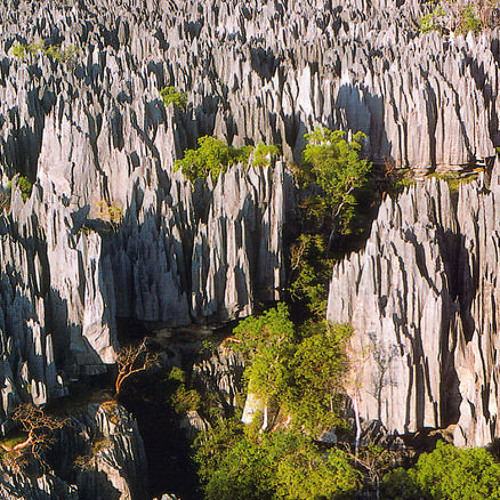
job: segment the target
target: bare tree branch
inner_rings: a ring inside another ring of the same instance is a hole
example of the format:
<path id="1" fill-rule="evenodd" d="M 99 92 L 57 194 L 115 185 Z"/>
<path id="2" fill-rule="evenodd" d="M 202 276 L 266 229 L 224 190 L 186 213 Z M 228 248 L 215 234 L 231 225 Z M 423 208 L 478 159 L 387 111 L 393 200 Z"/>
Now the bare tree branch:
<path id="1" fill-rule="evenodd" d="M 116 361 L 118 368 L 118 374 L 115 381 L 115 396 L 118 396 L 123 387 L 124 382 L 129 379 L 132 375 L 145 371 L 158 362 L 158 358 L 157 354 L 152 352 L 148 349 L 147 342 L 147 337 L 139 345 L 133 346 L 127 346 L 120 349 Z"/>

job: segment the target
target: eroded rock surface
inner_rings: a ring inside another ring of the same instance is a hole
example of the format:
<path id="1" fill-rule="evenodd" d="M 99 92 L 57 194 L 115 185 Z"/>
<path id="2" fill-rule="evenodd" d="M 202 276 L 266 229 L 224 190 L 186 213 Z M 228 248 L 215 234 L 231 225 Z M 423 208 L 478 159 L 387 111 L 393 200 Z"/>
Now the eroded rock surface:
<path id="1" fill-rule="evenodd" d="M 50 461 L 55 470 L 36 469 L 32 466 L 25 472 L 17 470 L 12 466 L 3 464 L 0 468 L 0 494 L 3 499 L 42 500 L 56 499 L 67 500 L 96 500 L 100 499 L 141 500 L 148 498 L 147 481 L 147 467 L 143 443 L 135 421 L 125 409 L 113 402 L 96 404 L 72 418 L 70 423 L 60 435 L 56 447 L 52 452 Z"/>
<path id="2" fill-rule="evenodd" d="M 453 425 L 455 444 L 480 446 L 490 443 L 499 436 L 498 405 L 498 317 L 499 297 L 498 282 L 498 233 L 500 192 L 495 174 L 490 191 L 481 181 L 461 185 L 456 206 L 451 201 L 448 186 L 443 182 L 430 182 L 410 188 L 396 201 L 388 199 L 383 203 L 364 251 L 349 257 L 335 267 L 331 284 L 328 317 L 332 321 L 351 322 L 356 330 L 350 344 L 352 367 L 349 382 L 349 393 L 361 417 L 367 420 L 380 420 L 390 431 L 402 434 L 427 427 L 440 428 Z"/>
<path id="3" fill-rule="evenodd" d="M 305 0 L 300 2 L 260 0 L 253 3 L 204 1 L 126 0 L 121 2 L 48 0 L 37 2 L 0 0 L 0 177 L 4 192 L 11 180 L 10 209 L 0 223 L 0 275 L 1 422 L 19 401 L 31 400 L 38 405 L 65 392 L 65 379 L 101 373 L 118 350 L 117 318 L 171 326 L 208 321 L 225 321 L 251 314 L 255 301 L 276 301 L 285 282 L 283 260 L 283 229 L 294 202 L 294 188 L 284 160 L 262 170 L 238 164 L 218 179 L 192 185 L 172 168 L 182 151 L 204 134 L 215 135 L 236 146 L 259 141 L 282 144 L 284 159 L 299 161 L 306 131 L 320 125 L 368 133 L 366 152 L 374 160 L 422 170 L 454 168 L 469 162 L 489 162 L 500 143 L 498 127 L 498 31 L 468 37 L 418 33 L 418 21 L 426 7 L 416 0 Z M 385 204 L 380 216 L 396 220 L 377 223 L 370 249 L 335 271 L 339 284 L 348 275 L 363 280 L 362 294 L 374 315 L 369 326 L 355 308 L 358 289 L 338 284 L 342 305 L 330 313 L 358 321 L 371 332 L 391 330 L 384 342 L 389 356 L 397 345 L 401 361 L 393 374 L 406 389 L 393 394 L 400 407 L 370 409 L 373 403 L 359 400 L 369 414 L 381 415 L 396 429 L 444 424 L 466 414 L 465 402 L 489 383 L 495 362 L 492 352 L 482 359 L 487 345 L 479 345 L 474 362 L 469 347 L 476 328 L 490 329 L 493 346 L 496 326 L 483 295 L 494 289 L 493 257 L 480 253 L 484 268 L 477 269 L 479 256 L 464 249 L 481 246 L 474 216 L 489 220 L 491 209 L 471 200 L 454 213 L 444 188 L 435 185 L 406 196 L 403 209 Z M 464 364 L 480 363 L 484 374 L 455 382 L 452 396 L 445 394 L 446 376 L 459 380 L 453 370 L 431 365 L 424 348 L 414 344 L 413 330 L 423 332 L 422 342 L 458 370 L 458 353 L 463 351 Z M 168 84 L 188 94 L 187 111 L 164 106 L 158 92 Z M 483 397 L 485 419 L 474 432 L 478 437 L 493 425 L 495 399 Z M 20 192 L 16 175 L 26 176 L 34 183 L 32 194 Z M 466 292 L 460 283 L 470 277 L 464 269 L 467 261 L 474 278 Z M 408 285 L 411 298 L 393 296 L 392 291 Z M 462 255 L 458 268 L 443 251 Z M 381 253 L 390 281 L 379 268 Z M 490 281 L 478 289 L 483 270 Z M 437 336 L 429 334 L 434 325 L 440 325 Z M 449 312 L 470 308 L 468 315 Z M 397 317 L 385 316 L 392 308 Z"/>

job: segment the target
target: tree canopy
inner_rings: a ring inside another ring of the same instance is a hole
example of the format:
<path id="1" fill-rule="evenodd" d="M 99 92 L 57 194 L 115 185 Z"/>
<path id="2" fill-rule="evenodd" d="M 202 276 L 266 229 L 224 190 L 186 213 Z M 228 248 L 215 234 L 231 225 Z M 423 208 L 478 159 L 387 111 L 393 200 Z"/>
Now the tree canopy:
<path id="1" fill-rule="evenodd" d="M 317 432 L 340 423 L 338 408 L 343 376 L 347 368 L 347 364 L 344 349 L 344 343 L 351 333 L 351 329 L 345 325 L 332 325 L 326 322 L 308 323 L 297 332 L 290 318 L 288 309 L 285 304 L 281 303 L 276 307 L 259 316 L 250 317 L 242 321 L 234 331 L 235 340 L 239 341 L 234 347 L 241 350 L 249 361 L 245 374 L 249 382 L 249 390 L 257 394 L 267 402 L 277 403 L 283 410 L 291 414 L 296 425 Z"/>
<path id="2" fill-rule="evenodd" d="M 276 500 L 280 499 L 295 500 L 350 498 L 358 491 L 361 483 L 359 473 L 352 467 L 346 454 L 339 450 L 333 449 L 323 452 L 309 437 L 290 431 L 278 431 L 253 437 L 244 432 L 240 423 L 223 422 L 220 426 L 210 430 L 198 439 L 196 457 L 204 485 L 205 499 L 210 500 Z"/>
<path id="3" fill-rule="evenodd" d="M 419 458 L 416 466 L 408 470 L 400 468 L 390 472 L 385 476 L 383 482 L 386 498 L 399 499 L 414 499 L 425 498 L 439 500 L 460 500 L 465 498 L 469 500 L 500 499 L 500 464 L 495 461 L 492 455 L 484 449 L 459 449 L 439 441 L 436 448 L 432 453 L 423 453 Z"/>
<path id="4" fill-rule="evenodd" d="M 330 242 L 336 233 L 343 233 L 347 231 L 355 212 L 358 191 L 368 183 L 368 175 L 371 169 L 371 163 L 361 157 L 362 148 L 365 135 L 360 132 L 356 133 L 351 140 L 346 139 L 346 133 L 342 131 L 333 131 L 319 126 L 311 133 L 305 135 L 307 142 L 303 155 L 305 166 L 311 182 L 317 184 L 322 190 L 322 194 L 314 197 L 315 210 L 324 212 L 328 214 L 332 228 L 330 238 Z"/>

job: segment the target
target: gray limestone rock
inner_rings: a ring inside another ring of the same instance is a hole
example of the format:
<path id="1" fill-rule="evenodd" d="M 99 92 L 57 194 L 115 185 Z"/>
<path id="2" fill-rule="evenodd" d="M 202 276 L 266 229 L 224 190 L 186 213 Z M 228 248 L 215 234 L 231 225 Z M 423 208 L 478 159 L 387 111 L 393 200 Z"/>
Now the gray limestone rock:
<path id="1" fill-rule="evenodd" d="M 0 468 L 0 494 L 2 499 L 11 500 L 47 500 L 51 499 L 70 500 L 94 500 L 101 499 L 144 500 L 148 497 L 146 478 L 146 460 L 143 444 L 135 420 L 120 406 L 113 402 L 90 406 L 87 410 L 71 419 L 71 424 L 60 435 L 55 449 L 52 453 L 51 462 L 56 465 L 55 470 L 23 471 L 16 470 L 11 466 L 3 464 Z M 76 478 L 73 485 L 70 480 Z"/>
<path id="2" fill-rule="evenodd" d="M 448 188 L 444 183 L 429 182 L 409 189 L 395 201 L 388 199 L 383 203 L 364 251 L 346 258 L 335 267 L 330 287 L 328 317 L 331 321 L 352 323 L 355 331 L 349 346 L 352 369 L 349 376 L 348 392 L 359 415 L 366 420 L 378 420 L 391 432 L 402 434 L 427 427 L 440 428 L 451 426 L 456 445 L 481 446 L 491 442 L 499 436 L 498 405 L 498 362 L 495 355 L 498 343 L 497 313 L 499 305 L 498 274 L 498 224 L 499 200 L 498 181 L 494 175 L 489 191 L 481 181 L 460 185 L 457 205 L 452 204 Z"/>

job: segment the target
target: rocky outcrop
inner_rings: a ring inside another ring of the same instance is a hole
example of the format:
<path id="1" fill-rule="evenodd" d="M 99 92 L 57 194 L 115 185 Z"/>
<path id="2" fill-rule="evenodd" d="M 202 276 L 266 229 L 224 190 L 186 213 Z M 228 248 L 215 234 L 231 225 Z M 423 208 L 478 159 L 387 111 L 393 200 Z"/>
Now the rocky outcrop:
<path id="1" fill-rule="evenodd" d="M 193 367 L 193 380 L 195 385 L 199 388 L 200 392 L 215 395 L 221 404 L 221 405 L 233 408 L 238 406 L 237 396 L 243 394 L 244 384 L 243 385 L 244 361 L 241 353 L 225 346 L 221 345 L 207 358 L 197 363 Z"/>
<path id="2" fill-rule="evenodd" d="M 81 499 L 116 498 L 127 500 L 138 500 L 148 498 L 147 479 L 147 465 L 143 442 L 138 429 L 136 421 L 120 406 L 113 402 L 101 404 L 97 409 L 92 419 L 82 431 L 88 434 L 91 440 L 87 445 L 87 454 L 79 457 L 80 469 L 76 481 Z"/>
<path id="3" fill-rule="evenodd" d="M 249 6 L 236 2 L 125 0 L 121 2 L 46 0 L 36 2 L 0 0 L 0 177 L 4 192 L 11 179 L 10 212 L 1 221 L 0 262 L 1 422 L 18 401 L 31 400 L 39 405 L 64 392 L 64 379 L 100 373 L 114 360 L 118 347 L 117 318 L 178 327 L 192 322 L 225 321 L 251 314 L 255 302 L 277 300 L 284 282 L 283 228 L 294 202 L 294 190 L 286 162 L 280 161 L 263 170 L 239 164 L 212 181 L 190 184 L 172 167 L 182 151 L 206 133 L 215 135 L 236 146 L 263 141 L 282 144 L 285 159 L 299 161 L 306 131 L 320 125 L 368 133 L 366 151 L 373 160 L 424 170 L 454 168 L 470 162 L 488 162 L 500 142 L 498 127 L 498 32 L 461 36 L 420 35 L 416 25 L 425 8 L 416 0 L 307 0 L 299 2 L 261 0 Z M 384 315 L 390 306 L 420 332 L 442 323 L 438 339 L 451 338 L 448 329 L 460 336 L 450 311 L 466 303 L 481 316 L 481 299 L 461 290 L 455 276 L 464 276 L 443 253 L 450 237 L 457 253 L 466 207 L 440 222 L 440 204 L 450 202 L 437 184 L 431 194 L 405 194 L 410 214 L 398 215 L 406 234 L 378 223 L 371 244 L 382 252 L 395 279 L 374 284 L 381 303 L 364 296 L 375 314 Z M 458 399 L 444 394 L 445 375 L 427 364 L 424 349 L 412 343 L 413 334 L 389 317 L 391 331 L 385 347 L 411 353 L 411 371 L 402 364 L 397 369 L 409 397 L 399 409 L 376 409 L 395 428 L 412 428 L 454 421 Z M 345 264 L 347 273 L 362 280 L 367 295 L 369 279 L 384 279 L 377 267 L 377 255 L 371 254 L 372 263 Z M 159 91 L 168 84 L 188 94 L 187 111 L 164 106 Z M 330 314 L 360 318 L 353 305 L 358 292 L 338 284 L 345 308 Z M 453 365 L 457 351 L 424 333 L 425 338 Z M 392 290 L 409 281 L 416 302 L 392 299 Z M 31 196 L 17 188 L 16 174 L 29 177 L 34 184 Z M 397 267 L 400 257 L 419 272 L 409 279 L 404 265 Z M 375 323 L 368 331 L 385 331 L 386 327 Z M 417 213 L 432 222 L 415 224 Z M 463 244 L 475 241 L 471 228 Z M 335 271 L 339 284 L 344 278 L 340 268 Z M 388 231 L 395 242 L 381 237 Z"/>
<path id="4" fill-rule="evenodd" d="M 55 469 L 37 468 L 32 463 L 29 470 L 16 469 L 15 464 L 9 465 L 2 463 L 0 473 L 0 495 L 7 500 L 47 500 L 57 498 L 63 500 L 94 500 L 101 499 L 142 500 L 148 498 L 146 460 L 143 444 L 135 420 L 120 406 L 113 402 L 92 405 L 75 417 L 60 435 L 50 457 L 50 463 Z"/>
<path id="5" fill-rule="evenodd" d="M 481 181 L 461 185 L 456 206 L 451 202 L 449 190 L 445 183 L 430 182 L 410 188 L 397 200 L 385 200 L 364 251 L 348 258 L 335 267 L 330 288 L 328 319 L 339 322 L 351 322 L 355 330 L 349 346 L 351 368 L 347 385 L 355 409 L 364 420 L 378 420 L 392 432 L 403 434 L 426 428 L 440 428 L 452 425 L 456 445 L 480 446 L 490 443 L 499 436 L 498 407 L 498 362 L 495 355 L 498 343 L 498 255 L 498 206 L 500 193 L 495 178 L 489 191 Z"/>
<path id="6" fill-rule="evenodd" d="M 329 294 L 328 319 L 337 322 L 351 322 L 356 331 L 351 341 L 352 375 L 352 397 L 359 412 L 364 418 L 381 420 L 388 429 L 401 433 L 414 431 L 423 427 L 440 427 L 446 418 L 443 412 L 450 388 L 441 364 L 449 363 L 449 348 L 450 322 L 455 306 L 452 279 L 457 270 L 452 267 L 456 224 L 448 188 L 444 182 L 429 182 L 424 185 L 410 188 L 396 201 L 387 199 L 382 205 L 363 253 L 355 255 L 335 266 Z"/>

